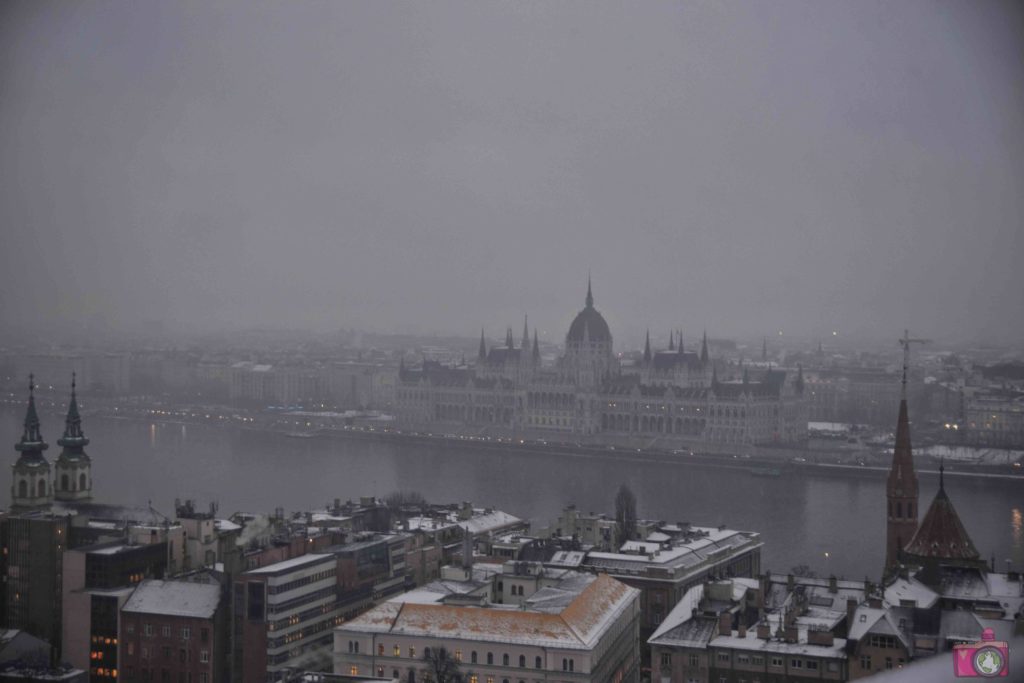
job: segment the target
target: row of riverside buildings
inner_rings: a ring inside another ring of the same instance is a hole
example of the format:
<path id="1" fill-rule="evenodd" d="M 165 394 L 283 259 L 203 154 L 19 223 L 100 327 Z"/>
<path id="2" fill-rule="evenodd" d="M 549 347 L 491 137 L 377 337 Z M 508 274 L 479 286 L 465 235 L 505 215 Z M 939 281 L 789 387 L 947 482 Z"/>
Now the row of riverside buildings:
<path id="1" fill-rule="evenodd" d="M 410 368 L 401 363 L 394 392 L 394 409 L 399 425 L 410 430 L 563 438 L 582 442 L 623 443 L 670 448 L 700 447 L 727 450 L 756 445 L 796 445 L 806 442 L 807 412 L 802 371 L 790 372 L 769 368 L 753 374 L 744 370 L 741 380 L 721 381 L 705 335 L 699 350 L 686 350 L 682 335 L 673 333 L 667 350 L 652 350 L 648 335 L 640 364 L 624 367 L 614 353 L 610 327 L 596 307 L 589 282 L 584 306 L 569 326 L 563 355 L 552 368 L 543 364 L 535 330 L 532 341 L 525 320 L 518 348 L 510 327 L 503 346 L 488 347 L 482 331 L 476 365 L 449 365 L 425 359 L 418 367 Z"/>
<path id="2" fill-rule="evenodd" d="M 888 533 L 886 568 L 879 582 L 766 574 L 761 567 L 762 538 L 755 532 L 642 519 L 622 545 L 615 521 L 603 515 L 584 515 L 570 505 L 548 531 L 531 534 L 525 522 L 502 511 L 462 504 L 386 503 L 370 497 L 293 515 L 237 513 L 224 517 L 179 500 L 172 520 L 152 510 L 99 503 L 92 499 L 92 471 L 73 387 L 57 464 L 51 468 L 32 390 L 12 472 L 12 509 L 0 518 L 0 602 L 5 628 L 51 643 L 59 680 L 236 682 L 247 683 L 305 680 L 437 680 L 438 662 L 447 663 L 463 683 L 636 682 L 647 677 L 667 683 L 781 683 L 785 681 L 852 680 L 941 653 L 991 627 L 1002 640 L 1024 631 L 1024 587 L 1017 572 L 997 573 L 979 557 L 943 483 L 920 523 L 906 400 L 901 401 L 896 444 L 884 508 Z M 35 680 L 14 662 L 16 680 Z M 0 683 L 6 674 L 0 650 Z"/>

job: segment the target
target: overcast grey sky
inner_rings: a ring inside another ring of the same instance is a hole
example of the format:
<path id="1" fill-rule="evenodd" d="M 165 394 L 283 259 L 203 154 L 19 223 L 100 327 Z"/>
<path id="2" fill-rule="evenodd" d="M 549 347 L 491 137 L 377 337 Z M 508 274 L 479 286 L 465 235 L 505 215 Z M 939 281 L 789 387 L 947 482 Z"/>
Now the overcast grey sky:
<path id="1" fill-rule="evenodd" d="M 549 340 L 560 340 L 583 299 L 588 268 L 593 274 L 596 301 L 619 339 L 638 337 L 644 327 L 752 335 L 779 330 L 813 336 L 832 330 L 891 338 L 906 326 L 924 336 L 1021 338 L 1024 327 L 1024 37 L 1021 2 L 693 2 L 673 3 L 29 2 L 0 8 L 0 315 L 5 326 L 100 320 L 129 329 L 151 319 L 191 329 L 262 325 L 475 334 L 482 325 L 496 337 L 527 312 Z"/>

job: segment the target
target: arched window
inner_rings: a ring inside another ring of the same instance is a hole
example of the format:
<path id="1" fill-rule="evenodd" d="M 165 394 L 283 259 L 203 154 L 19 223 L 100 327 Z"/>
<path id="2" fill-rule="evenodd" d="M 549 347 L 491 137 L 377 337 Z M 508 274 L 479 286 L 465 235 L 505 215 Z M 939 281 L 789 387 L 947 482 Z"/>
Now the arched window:
<path id="1" fill-rule="evenodd" d="M 569 669 L 567 669 L 571 672 L 574 671 L 574 659 L 570 658 L 569 661 Z"/>
<path id="2" fill-rule="evenodd" d="M 28 498 L 28 488 L 27 483 L 23 478 L 19 483 L 18 492 L 19 490 L 19 497 L 24 498 Z"/>
<path id="3" fill-rule="evenodd" d="M 87 478 L 85 473 L 81 473 L 79 477 L 79 489 L 84 491 L 87 487 Z"/>
<path id="4" fill-rule="evenodd" d="M 568 671 L 568 659 L 564 658 L 563 657 L 562 664 L 562 670 L 564 671 Z"/>
<path id="5" fill-rule="evenodd" d="M 519 667 L 521 668 L 525 668 L 526 666 L 526 656 L 524 655 L 520 655 L 519 658 Z"/>
<path id="6" fill-rule="evenodd" d="M 38 497 L 42 497 L 46 495 L 46 480 L 40 480 L 38 484 Z"/>
<path id="7" fill-rule="evenodd" d="M 897 500 L 896 507 L 896 516 L 899 518 L 903 517 L 902 512 L 902 502 L 898 501 Z"/>
<path id="8" fill-rule="evenodd" d="M 535 659 L 535 668 L 537 669 L 541 669 L 542 667 L 542 659 L 540 656 L 536 656 Z"/>
<path id="9" fill-rule="evenodd" d="M 509 656 L 506 652 L 506 654 L 503 654 L 502 661 L 502 665 L 504 666 L 508 666 L 509 664 Z"/>
<path id="10" fill-rule="evenodd" d="M 378 647 L 378 656 L 384 656 L 385 654 L 385 647 L 383 644 L 379 644 Z M 383 674 L 384 673 L 379 674 L 382 676 Z"/>
<path id="11" fill-rule="evenodd" d="M 493 657 L 493 653 L 489 652 L 487 654 L 487 664 L 489 665 L 493 665 L 494 661 Z"/>
<path id="12" fill-rule="evenodd" d="M 431 648 L 429 647 L 425 647 L 424 650 L 424 657 L 429 659 L 431 652 Z"/>
<path id="13" fill-rule="evenodd" d="M 477 661 L 477 652 L 472 650 L 471 655 L 471 663 L 476 665 Z"/>
<path id="14" fill-rule="evenodd" d="M 65 491 L 69 490 L 69 478 L 66 473 L 61 475 L 61 490 Z"/>

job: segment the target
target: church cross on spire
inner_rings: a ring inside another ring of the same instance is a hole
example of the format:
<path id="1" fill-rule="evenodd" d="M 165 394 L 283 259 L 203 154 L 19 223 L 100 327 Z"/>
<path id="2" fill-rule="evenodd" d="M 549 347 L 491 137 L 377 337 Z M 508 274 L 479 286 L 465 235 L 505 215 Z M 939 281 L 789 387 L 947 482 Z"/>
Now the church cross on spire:
<path id="1" fill-rule="evenodd" d="M 24 422 L 24 428 L 22 438 L 15 447 L 19 452 L 33 452 L 45 450 L 49 446 L 43 440 L 41 432 L 40 423 L 36 409 L 34 398 L 34 374 L 30 374 L 29 391 L 29 401 Z"/>

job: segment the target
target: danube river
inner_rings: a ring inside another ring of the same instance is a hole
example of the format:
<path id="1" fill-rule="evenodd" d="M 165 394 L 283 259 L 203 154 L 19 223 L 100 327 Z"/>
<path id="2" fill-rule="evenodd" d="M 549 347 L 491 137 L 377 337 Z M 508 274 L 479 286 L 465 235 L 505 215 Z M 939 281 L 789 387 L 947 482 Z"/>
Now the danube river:
<path id="1" fill-rule="evenodd" d="M 746 472 L 681 463 L 629 462 L 627 453 L 621 460 L 487 450 L 447 449 L 443 445 L 354 439 L 298 438 L 225 426 L 189 425 L 87 417 L 83 428 L 92 441 L 87 450 L 93 460 L 94 494 L 98 501 L 152 506 L 170 516 L 175 498 L 193 498 L 201 508 L 215 499 L 223 516 L 239 510 L 268 512 L 279 506 L 291 511 L 322 507 L 334 499 L 354 499 L 362 495 L 385 495 L 397 489 L 419 490 L 430 502 L 471 501 L 479 505 L 493 506 L 546 525 L 571 501 L 584 511 L 613 512 L 615 492 L 625 482 L 637 495 L 639 516 L 711 526 L 723 525 L 762 533 L 764 568 L 782 572 L 803 563 L 821 574 L 835 573 L 850 578 L 877 577 L 884 559 L 884 479 L 796 474 L 774 478 L 756 477 Z M 1016 570 L 1024 569 L 1024 481 L 947 476 L 947 491 L 983 558 L 994 556 L 1001 572 L 1010 558 Z M 0 439 L 12 464 L 24 412 L 4 408 L 0 413 Z M 48 442 L 51 462 L 60 452 L 55 442 L 63 428 L 62 416 L 42 414 L 43 433 Z M 930 503 L 939 483 L 936 477 L 924 475 L 920 477 L 921 509 Z M 2 504 L 9 504 L 9 474 L 2 483 Z"/>

